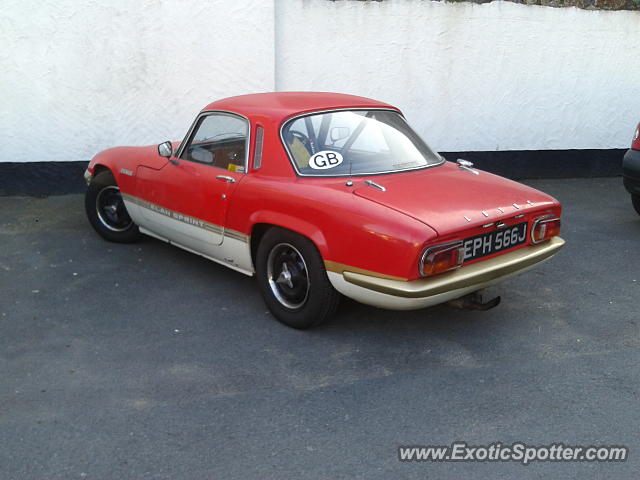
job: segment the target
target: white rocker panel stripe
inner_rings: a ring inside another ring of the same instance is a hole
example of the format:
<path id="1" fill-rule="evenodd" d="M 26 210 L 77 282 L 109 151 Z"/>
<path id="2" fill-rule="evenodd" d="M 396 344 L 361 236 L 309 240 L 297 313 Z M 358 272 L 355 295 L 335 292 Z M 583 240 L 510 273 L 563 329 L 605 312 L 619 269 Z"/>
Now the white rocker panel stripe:
<path id="1" fill-rule="evenodd" d="M 173 211 L 134 196 L 122 193 L 123 199 L 128 212 L 136 224 L 140 226 L 141 232 L 170 243 L 186 250 L 200 255 L 248 275 L 253 275 L 254 271 L 250 248 L 250 237 L 244 234 L 179 212 Z"/>

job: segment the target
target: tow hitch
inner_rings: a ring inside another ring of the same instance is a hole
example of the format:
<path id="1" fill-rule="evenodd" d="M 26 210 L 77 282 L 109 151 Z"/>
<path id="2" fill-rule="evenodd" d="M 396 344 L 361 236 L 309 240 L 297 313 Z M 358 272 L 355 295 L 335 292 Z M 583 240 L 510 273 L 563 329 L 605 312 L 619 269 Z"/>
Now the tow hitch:
<path id="1" fill-rule="evenodd" d="M 448 302 L 447 305 L 453 308 L 463 310 L 474 310 L 485 311 L 495 307 L 500 303 L 502 297 L 498 296 L 486 302 L 483 302 L 482 295 L 478 292 L 474 292 Z"/>

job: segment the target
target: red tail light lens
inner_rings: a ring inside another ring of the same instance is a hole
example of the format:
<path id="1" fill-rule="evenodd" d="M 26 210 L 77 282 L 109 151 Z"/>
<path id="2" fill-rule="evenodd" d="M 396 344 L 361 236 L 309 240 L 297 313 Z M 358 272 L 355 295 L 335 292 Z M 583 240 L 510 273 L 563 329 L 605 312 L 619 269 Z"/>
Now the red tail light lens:
<path id="1" fill-rule="evenodd" d="M 532 242 L 536 244 L 540 243 L 554 236 L 560 235 L 561 220 L 554 215 L 550 214 L 538 218 L 534 220 L 531 235 Z"/>
<path id="2" fill-rule="evenodd" d="M 448 243 L 429 247 L 425 249 L 421 257 L 419 265 L 419 271 L 422 276 L 430 276 L 445 272 L 456 268 L 460 266 L 464 259 L 464 249 L 462 241 Z"/>
<path id="3" fill-rule="evenodd" d="M 636 150 L 640 150 L 640 124 L 639 124 L 636 129 L 634 135 L 631 148 Z"/>

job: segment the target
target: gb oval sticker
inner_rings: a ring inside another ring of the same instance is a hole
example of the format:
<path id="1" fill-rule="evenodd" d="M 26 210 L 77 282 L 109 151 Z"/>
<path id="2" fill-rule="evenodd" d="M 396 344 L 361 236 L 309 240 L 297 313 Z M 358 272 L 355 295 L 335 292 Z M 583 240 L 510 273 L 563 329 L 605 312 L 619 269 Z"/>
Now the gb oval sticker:
<path id="1" fill-rule="evenodd" d="M 333 168 L 339 165 L 343 162 L 343 157 L 340 153 L 331 151 L 320 151 L 312 156 L 309 161 L 309 166 L 313 169 L 321 170 Z"/>

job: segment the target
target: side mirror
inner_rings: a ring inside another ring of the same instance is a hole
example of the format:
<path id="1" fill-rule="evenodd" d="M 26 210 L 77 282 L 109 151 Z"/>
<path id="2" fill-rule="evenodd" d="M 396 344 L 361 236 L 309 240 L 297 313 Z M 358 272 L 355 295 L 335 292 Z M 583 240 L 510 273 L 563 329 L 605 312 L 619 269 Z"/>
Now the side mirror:
<path id="1" fill-rule="evenodd" d="M 158 154 L 162 157 L 169 158 L 171 157 L 173 152 L 172 147 L 172 145 L 170 141 L 166 141 L 158 145 L 157 150 L 158 148 Z"/>

